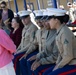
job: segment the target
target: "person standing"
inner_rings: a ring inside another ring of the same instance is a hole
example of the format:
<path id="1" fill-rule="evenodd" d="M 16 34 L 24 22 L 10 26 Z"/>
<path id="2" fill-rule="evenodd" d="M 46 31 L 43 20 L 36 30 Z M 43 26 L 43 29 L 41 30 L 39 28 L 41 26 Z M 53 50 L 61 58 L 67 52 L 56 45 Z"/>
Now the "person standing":
<path id="1" fill-rule="evenodd" d="M 75 20 L 74 14 L 74 10 L 75 10 L 72 3 L 70 1 L 69 3 L 68 1 L 67 6 L 69 9 L 69 10 L 67 14 L 69 15 L 70 19 L 70 23 L 74 22 Z"/>
<path id="2" fill-rule="evenodd" d="M 14 17 L 14 14 L 12 10 L 7 8 L 7 5 L 5 1 L 2 1 L 0 4 L 1 7 L 0 12 L 2 14 L 2 18 L 3 22 L 3 24 L 5 20 L 9 19 L 10 24 L 9 25 L 10 29 L 12 29 L 11 26 L 11 22 Z"/>
<path id="3" fill-rule="evenodd" d="M 2 29 L 1 24 L 0 26 L 0 75 L 16 75 L 14 69 L 12 61 L 13 57 L 13 53 L 17 52 L 16 51 L 16 47 L 11 39 L 7 33 Z M 2 17 L 0 13 L 0 25 L 2 21 Z"/>

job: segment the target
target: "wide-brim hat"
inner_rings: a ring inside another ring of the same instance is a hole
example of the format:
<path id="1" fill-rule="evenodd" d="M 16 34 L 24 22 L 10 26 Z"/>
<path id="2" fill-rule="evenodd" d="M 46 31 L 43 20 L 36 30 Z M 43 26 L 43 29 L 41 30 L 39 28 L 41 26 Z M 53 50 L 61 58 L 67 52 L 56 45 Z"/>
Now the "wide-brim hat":
<path id="1" fill-rule="evenodd" d="M 66 14 L 66 10 L 58 9 L 54 8 L 53 10 L 49 10 L 47 11 L 48 13 L 48 17 L 45 19 L 48 20 L 54 16 L 56 17 L 60 16 L 64 16 Z"/>
<path id="2" fill-rule="evenodd" d="M 29 15 L 30 17 L 31 11 L 23 10 L 24 11 L 19 11 L 18 14 L 20 17 L 21 18 L 27 18 Z"/>
<path id="3" fill-rule="evenodd" d="M 35 17 L 36 21 L 37 20 L 42 18 L 43 16 L 43 11 L 39 10 L 35 10 L 34 12 L 33 10 Z"/>

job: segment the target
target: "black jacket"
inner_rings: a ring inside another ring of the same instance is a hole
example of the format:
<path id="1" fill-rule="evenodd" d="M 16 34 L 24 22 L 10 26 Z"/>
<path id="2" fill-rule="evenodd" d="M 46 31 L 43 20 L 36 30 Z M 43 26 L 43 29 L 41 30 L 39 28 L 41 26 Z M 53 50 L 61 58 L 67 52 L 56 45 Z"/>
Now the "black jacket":
<path id="1" fill-rule="evenodd" d="M 9 22 L 10 21 L 11 22 L 14 17 L 14 14 L 12 10 L 8 9 L 8 18 L 10 18 Z M 2 11 L 4 10 L 0 9 L 0 13 L 2 14 Z"/>

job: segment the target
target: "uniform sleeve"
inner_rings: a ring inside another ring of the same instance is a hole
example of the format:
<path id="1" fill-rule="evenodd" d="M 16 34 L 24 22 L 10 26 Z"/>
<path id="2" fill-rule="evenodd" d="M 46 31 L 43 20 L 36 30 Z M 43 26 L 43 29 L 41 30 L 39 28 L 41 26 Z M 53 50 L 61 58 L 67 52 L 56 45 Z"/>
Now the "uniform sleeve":
<path id="1" fill-rule="evenodd" d="M 36 59 L 40 60 L 40 59 L 44 57 L 44 51 L 40 52 L 39 52 L 36 57 Z"/>
<path id="2" fill-rule="evenodd" d="M 54 45 L 54 46 L 49 56 L 48 56 L 41 58 L 39 62 L 41 62 L 39 63 L 43 65 L 46 64 L 52 64 L 56 62 L 58 55 L 58 49 L 56 45 Z M 44 54 L 45 56 L 45 53 Z"/>
<path id="3" fill-rule="evenodd" d="M 59 69 L 60 68 L 64 66 L 70 62 L 73 58 L 73 52 L 72 48 L 73 50 L 72 45 L 72 35 L 71 33 L 68 37 L 68 34 L 64 33 L 63 33 L 61 37 L 61 42 L 63 46 L 63 48 L 62 59 L 58 65 Z"/>
<path id="4" fill-rule="evenodd" d="M 30 42 L 34 41 L 35 36 L 37 29 L 38 28 L 34 25 L 32 25 L 32 27 L 30 31 Z"/>
<path id="5" fill-rule="evenodd" d="M 33 43 L 32 42 L 29 48 L 26 53 L 29 54 L 37 49 L 38 46 L 37 37 L 38 36 L 37 33 L 38 35 L 37 30 L 35 36 Z"/>
<path id="6" fill-rule="evenodd" d="M 29 38 L 30 42 L 27 46 L 24 47 L 25 50 L 29 50 L 28 49 L 33 42 L 34 40 L 37 29 L 37 27 L 33 25 L 32 26 L 29 31 L 30 33 L 30 40 Z"/>
<path id="7" fill-rule="evenodd" d="M 13 53 L 16 52 L 16 47 L 11 39 L 5 32 L 6 31 L 0 31 L 0 45 L 7 50 L 11 52 L 9 53 Z"/>
<path id="8" fill-rule="evenodd" d="M 21 49 L 21 42 L 17 49 L 17 51 Z"/>
<path id="9" fill-rule="evenodd" d="M 38 46 L 36 41 L 35 39 L 34 44 L 33 42 L 29 48 L 26 53 L 29 54 L 32 52 L 34 52 L 37 48 Z M 36 44 L 35 45 L 35 43 L 36 43 Z"/>
<path id="10" fill-rule="evenodd" d="M 61 58 L 60 54 L 58 54 L 58 57 L 56 63 L 57 64 L 60 62 Z"/>

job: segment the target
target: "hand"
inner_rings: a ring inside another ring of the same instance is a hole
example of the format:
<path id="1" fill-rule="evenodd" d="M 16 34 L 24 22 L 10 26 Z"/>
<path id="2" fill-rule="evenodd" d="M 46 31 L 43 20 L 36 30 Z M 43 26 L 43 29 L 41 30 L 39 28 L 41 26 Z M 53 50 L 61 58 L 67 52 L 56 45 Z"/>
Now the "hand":
<path id="1" fill-rule="evenodd" d="M 58 70 L 58 65 L 56 65 L 53 70 L 54 72 L 57 68 Z"/>
<path id="2" fill-rule="evenodd" d="M 35 60 L 36 59 L 36 55 L 35 55 L 31 57 L 27 60 L 30 61 Z"/>
<path id="3" fill-rule="evenodd" d="M 41 64 L 37 61 L 36 61 L 32 64 L 31 69 L 32 71 L 36 70 L 40 65 Z"/>
<path id="4" fill-rule="evenodd" d="M 19 61 L 24 58 L 25 60 L 28 54 L 26 52 L 19 60 Z"/>
<path id="5" fill-rule="evenodd" d="M 21 53 L 21 51 L 17 51 L 13 54 L 15 55 Z"/>

